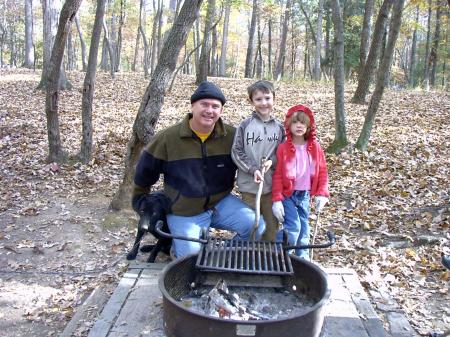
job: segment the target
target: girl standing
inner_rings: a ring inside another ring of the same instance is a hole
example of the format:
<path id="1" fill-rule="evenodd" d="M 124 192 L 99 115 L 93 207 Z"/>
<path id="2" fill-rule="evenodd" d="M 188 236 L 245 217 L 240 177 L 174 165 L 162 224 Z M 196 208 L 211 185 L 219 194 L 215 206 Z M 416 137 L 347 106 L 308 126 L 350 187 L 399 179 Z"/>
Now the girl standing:
<path id="1" fill-rule="evenodd" d="M 310 229 L 308 221 L 311 199 L 315 197 L 315 205 L 316 213 L 319 213 L 328 201 L 329 196 L 328 185 L 328 173 L 324 153 L 316 137 L 316 131 L 313 113 L 307 106 L 297 105 L 289 109 L 285 118 L 286 141 L 278 146 L 277 153 L 277 162 L 272 182 L 272 207 L 273 213 L 280 223 L 284 223 L 284 228 L 288 233 L 288 245 L 305 245 L 309 244 Z M 308 249 L 295 250 L 296 255 L 309 260 Z M 277 240 L 282 240 L 282 230 L 277 235 Z"/>

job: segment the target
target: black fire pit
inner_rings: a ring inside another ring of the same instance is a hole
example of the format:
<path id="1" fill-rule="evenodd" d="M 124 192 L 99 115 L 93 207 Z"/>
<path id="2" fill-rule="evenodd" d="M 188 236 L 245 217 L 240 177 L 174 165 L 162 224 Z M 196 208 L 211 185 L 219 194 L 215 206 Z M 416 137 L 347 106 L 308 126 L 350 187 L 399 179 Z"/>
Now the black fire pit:
<path id="1" fill-rule="evenodd" d="M 249 282 L 253 282 L 255 287 L 261 286 L 265 279 L 269 285 L 274 280 L 287 290 L 313 299 L 314 304 L 300 314 L 280 319 L 273 319 L 253 321 L 245 321 L 212 317 L 195 311 L 185 306 L 178 301 L 192 291 L 192 285 L 197 285 L 205 279 L 205 272 L 196 268 L 197 255 L 191 255 L 172 262 L 165 267 L 159 279 L 159 287 L 163 295 L 164 327 L 167 337 L 230 337 L 245 336 L 268 337 L 318 337 L 322 327 L 324 317 L 323 308 L 329 297 L 330 293 L 328 286 L 326 274 L 318 267 L 309 261 L 292 256 L 290 260 L 294 274 L 281 276 L 244 275 L 247 287 Z M 232 273 L 213 273 L 226 281 L 230 278 L 230 284 L 243 277 Z"/>

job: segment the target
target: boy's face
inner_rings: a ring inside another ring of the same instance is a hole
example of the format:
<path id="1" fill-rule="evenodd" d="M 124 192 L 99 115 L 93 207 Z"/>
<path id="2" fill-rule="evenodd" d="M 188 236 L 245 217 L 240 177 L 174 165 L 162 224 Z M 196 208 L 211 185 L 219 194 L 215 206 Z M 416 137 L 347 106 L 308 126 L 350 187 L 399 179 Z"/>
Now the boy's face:
<path id="1" fill-rule="evenodd" d="M 261 116 L 264 120 L 269 118 L 273 108 L 274 100 L 273 94 L 269 91 L 265 92 L 258 90 L 253 93 L 252 97 L 251 102 L 255 109 Z"/>

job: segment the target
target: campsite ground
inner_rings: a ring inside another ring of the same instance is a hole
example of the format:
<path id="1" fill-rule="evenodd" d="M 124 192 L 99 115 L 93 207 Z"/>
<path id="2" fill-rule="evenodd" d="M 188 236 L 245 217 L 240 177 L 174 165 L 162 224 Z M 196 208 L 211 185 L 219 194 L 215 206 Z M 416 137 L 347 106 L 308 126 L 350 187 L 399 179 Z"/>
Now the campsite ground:
<path id="1" fill-rule="evenodd" d="M 95 151 L 93 160 L 87 165 L 73 162 L 61 165 L 46 162 L 47 135 L 43 93 L 35 90 L 41 73 L 25 70 L 0 70 L 0 273 L 0 336 L 58 336 L 88 294 L 99 286 L 111 292 L 126 267 L 125 255 L 135 236 L 136 216 L 132 211 L 113 212 L 108 209 L 109 203 L 121 180 L 125 148 L 140 101 L 148 82 L 139 74 L 118 74 L 114 80 L 103 73 L 98 74 L 94 106 L 94 127 Z M 440 252 L 450 253 L 449 240 L 450 204 L 449 200 L 450 116 L 450 96 L 449 92 L 398 91 L 386 90 L 377 116 L 368 150 L 359 153 L 350 148 L 340 155 L 327 155 L 330 178 L 331 201 L 322 217 L 319 236 L 329 227 L 335 231 L 338 241 L 334 249 L 316 252 L 316 261 L 325 266 L 347 267 L 355 269 L 369 294 L 374 289 L 388 292 L 401 306 L 414 328 L 422 335 L 450 327 L 449 271 L 445 272 L 440 263 Z M 334 135 L 334 97 L 332 84 L 299 83 L 281 83 L 277 86 L 275 114 L 280 120 L 287 108 L 298 103 L 309 105 L 316 113 L 320 141 L 324 147 L 332 142 Z M 83 73 L 68 73 L 75 90 L 60 93 L 60 118 L 63 147 L 74 157 L 79 149 L 81 134 L 81 92 Z M 164 107 L 158 123 L 158 131 L 177 121 L 189 108 L 189 96 L 195 87 L 193 77 L 178 77 L 174 89 L 166 96 Z M 211 78 L 223 88 L 228 99 L 223 119 L 235 125 L 251 112 L 245 93 L 250 80 Z M 347 132 L 352 143 L 357 140 L 367 107 L 349 103 L 354 86 L 348 85 L 346 91 Z M 76 331 L 77 336 L 86 336 L 93 322 L 94 316 Z"/>

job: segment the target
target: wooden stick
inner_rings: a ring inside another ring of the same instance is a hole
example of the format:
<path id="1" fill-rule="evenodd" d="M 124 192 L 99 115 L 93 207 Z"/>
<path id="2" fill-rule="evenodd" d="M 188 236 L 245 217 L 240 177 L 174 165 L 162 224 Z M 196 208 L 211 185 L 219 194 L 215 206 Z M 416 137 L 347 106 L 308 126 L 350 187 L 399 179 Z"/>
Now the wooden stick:
<path id="1" fill-rule="evenodd" d="M 262 178 L 259 184 L 258 189 L 255 200 L 255 221 L 253 226 L 252 229 L 250 237 L 253 242 L 256 238 L 256 232 L 259 226 L 260 214 L 260 200 L 262 193 L 264 182 L 264 177 L 266 170 L 266 166 L 264 165 L 266 161 L 267 160 L 263 159 L 262 164 L 261 175 L 262 173 Z"/>
<path id="2" fill-rule="evenodd" d="M 319 211 L 316 215 L 316 219 L 315 221 L 313 235 L 311 243 L 313 245 L 315 241 L 316 236 L 317 232 L 320 225 L 319 217 L 320 219 L 320 213 Z M 313 248 L 311 248 L 310 251 L 310 261 L 314 260 L 313 259 Z"/>

